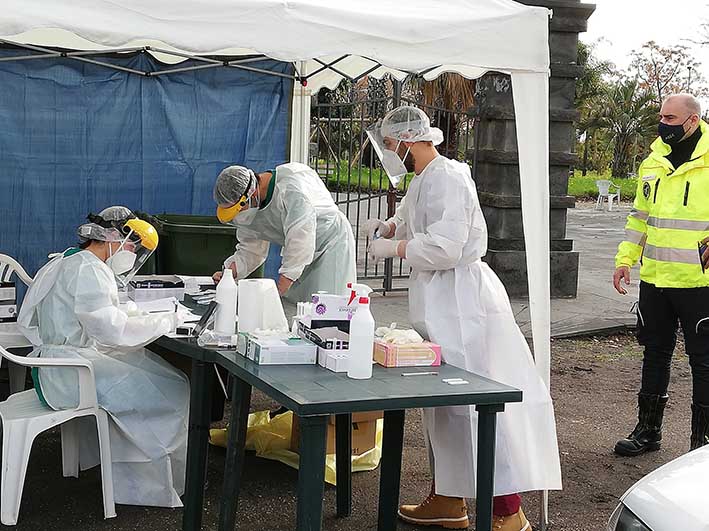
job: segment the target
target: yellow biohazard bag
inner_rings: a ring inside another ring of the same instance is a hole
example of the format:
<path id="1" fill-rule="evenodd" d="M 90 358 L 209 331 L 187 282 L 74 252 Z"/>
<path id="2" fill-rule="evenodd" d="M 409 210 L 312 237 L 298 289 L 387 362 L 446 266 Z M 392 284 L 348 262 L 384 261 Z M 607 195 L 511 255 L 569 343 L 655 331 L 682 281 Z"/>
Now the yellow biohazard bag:
<path id="1" fill-rule="evenodd" d="M 270 418 L 269 411 L 259 411 L 249 415 L 245 448 L 256 452 L 258 457 L 279 461 L 298 470 L 299 464 L 299 454 L 290 449 L 293 412 L 289 411 L 280 415 Z M 360 455 L 352 456 L 352 472 L 368 471 L 376 469 L 379 464 L 381 457 L 383 429 L 383 419 L 377 419 L 376 424 L 376 435 L 374 447 Z M 325 482 L 336 486 L 336 457 L 334 453 L 326 456 Z M 227 448 L 228 428 L 210 430 L 209 441 L 212 445 Z"/>

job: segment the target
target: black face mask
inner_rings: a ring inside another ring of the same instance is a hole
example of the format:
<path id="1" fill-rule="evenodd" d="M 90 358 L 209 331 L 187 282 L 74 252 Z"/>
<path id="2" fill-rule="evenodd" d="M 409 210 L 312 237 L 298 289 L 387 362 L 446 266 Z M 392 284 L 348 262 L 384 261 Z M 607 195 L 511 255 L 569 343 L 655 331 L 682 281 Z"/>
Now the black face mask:
<path id="1" fill-rule="evenodd" d="M 691 114 L 681 125 L 670 125 L 660 122 L 658 126 L 658 133 L 663 142 L 671 146 L 678 144 L 684 137 L 686 133 L 683 126 L 691 118 Z"/>

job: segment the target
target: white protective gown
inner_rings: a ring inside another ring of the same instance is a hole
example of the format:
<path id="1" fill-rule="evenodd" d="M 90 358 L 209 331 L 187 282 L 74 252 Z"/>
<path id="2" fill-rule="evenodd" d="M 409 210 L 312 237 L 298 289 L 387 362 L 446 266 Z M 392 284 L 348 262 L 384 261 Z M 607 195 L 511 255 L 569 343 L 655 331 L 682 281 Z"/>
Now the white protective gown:
<path id="1" fill-rule="evenodd" d="M 528 346 L 515 321 L 506 291 L 497 276 L 481 259 L 487 251 L 487 228 L 468 165 L 439 156 L 412 180 L 406 196 L 393 220 L 397 225 L 396 238 L 409 240 L 406 260 L 412 268 L 409 296 L 409 311 L 412 325 L 423 337 L 441 345 L 444 362 L 523 390 L 523 403 L 507 405 L 504 412 L 498 415 L 495 473 L 495 496 L 534 490 L 561 489 L 561 476 L 554 415 L 550 394 L 537 372 Z M 424 410 L 424 430 L 433 456 L 436 492 L 441 495 L 475 498 L 477 451 L 477 414 L 474 407 L 458 406 Z"/>
<path id="2" fill-rule="evenodd" d="M 70 250 L 41 267 L 25 297 L 18 319 L 21 330 L 36 347 L 31 355 L 46 358 L 81 358 L 92 362 L 96 380 L 98 403 L 109 414 L 109 429 L 115 502 L 121 504 L 173 507 L 183 506 L 179 497 L 184 491 L 189 400 L 189 384 L 185 375 L 142 347 L 169 331 L 171 327 L 170 319 L 159 316 L 129 316 L 119 308 L 116 280 L 110 268 L 91 252 Z M 40 389 L 47 403 L 55 410 L 78 405 L 78 378 L 75 370 L 39 368 Z M 80 468 L 84 470 L 100 464 L 95 421 L 80 418 Z"/>
<path id="3" fill-rule="evenodd" d="M 237 227 L 237 245 L 235 254 L 225 261 L 225 268 L 235 261 L 238 279 L 245 278 L 266 260 L 270 241 L 281 246 L 282 264 L 278 272 L 295 282 L 284 297 L 292 302 L 309 301 L 313 293 L 320 291 L 339 294 L 345 292 L 347 283 L 356 281 L 355 242 L 350 222 L 334 203 L 331 195 L 315 171 L 302 163 L 288 163 L 277 167 L 275 171 L 276 182 L 270 202 L 247 223 L 241 222 L 238 214 L 232 223 Z"/>

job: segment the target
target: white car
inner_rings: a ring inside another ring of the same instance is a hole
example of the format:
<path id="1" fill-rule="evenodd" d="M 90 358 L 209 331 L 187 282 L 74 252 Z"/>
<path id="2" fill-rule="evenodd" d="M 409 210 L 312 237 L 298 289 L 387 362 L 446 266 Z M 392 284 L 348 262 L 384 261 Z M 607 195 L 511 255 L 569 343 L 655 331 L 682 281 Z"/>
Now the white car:
<path id="1" fill-rule="evenodd" d="M 613 513 L 608 524 L 608 531 L 709 531 L 709 444 L 677 458 L 645 476 L 632 486 L 621 498 L 618 506 Z"/>

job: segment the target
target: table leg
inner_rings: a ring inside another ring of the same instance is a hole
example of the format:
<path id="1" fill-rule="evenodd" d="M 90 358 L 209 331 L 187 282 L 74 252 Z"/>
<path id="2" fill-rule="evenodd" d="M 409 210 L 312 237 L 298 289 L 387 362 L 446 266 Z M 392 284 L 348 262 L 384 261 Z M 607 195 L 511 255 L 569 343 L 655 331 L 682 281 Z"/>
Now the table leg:
<path id="1" fill-rule="evenodd" d="M 246 438 L 252 386 L 237 377 L 233 377 L 231 391 L 232 400 L 230 420 L 228 428 L 228 442 L 225 460 L 224 481 L 220 504 L 219 531 L 232 531 L 235 527 L 236 513 L 241 480 L 244 464 L 244 450 Z"/>
<path id="2" fill-rule="evenodd" d="M 183 531 L 196 531 L 201 529 L 204 484 L 206 477 L 208 446 L 208 438 L 210 423 L 211 397 L 212 387 L 210 383 L 213 369 L 211 363 L 193 359 L 190 383 L 190 403 L 187 459 L 186 464 L 186 486 L 182 527 Z"/>
<path id="3" fill-rule="evenodd" d="M 496 431 L 496 414 L 504 410 L 504 404 L 495 404 L 493 405 L 479 405 L 475 407 L 478 412 L 478 445 L 476 497 L 476 531 L 492 531 L 492 518 L 494 482 Z"/>
<path id="4" fill-rule="evenodd" d="M 395 531 L 397 524 L 397 516 L 399 501 L 401 467 L 402 457 L 405 414 L 404 410 L 384 411 L 383 443 L 381 467 L 378 517 L 378 531 Z"/>
<path id="5" fill-rule="evenodd" d="M 298 482 L 297 517 L 297 531 L 320 531 L 322 526 L 322 511 L 324 488 L 327 426 L 328 416 L 300 417 L 300 439 L 299 450 L 300 456 Z"/>
<path id="6" fill-rule="evenodd" d="M 337 517 L 346 517 L 351 515 L 351 483 L 352 463 L 351 459 L 352 449 L 352 416 L 350 413 L 336 415 L 336 482 L 337 504 Z"/>

